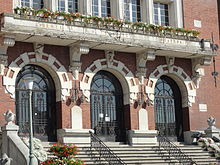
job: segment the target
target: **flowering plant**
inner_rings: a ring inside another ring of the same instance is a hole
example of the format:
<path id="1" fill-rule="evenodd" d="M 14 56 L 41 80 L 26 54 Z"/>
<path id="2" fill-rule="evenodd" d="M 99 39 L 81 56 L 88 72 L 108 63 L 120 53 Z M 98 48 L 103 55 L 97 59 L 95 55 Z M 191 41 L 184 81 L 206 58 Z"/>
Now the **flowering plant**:
<path id="1" fill-rule="evenodd" d="M 60 158 L 66 158 L 71 156 L 75 156 L 77 154 L 77 150 L 78 151 L 76 146 L 72 144 L 60 145 L 62 144 L 55 144 L 51 146 L 49 150 L 49 152 L 53 153 L 56 156 Z"/>
<path id="2" fill-rule="evenodd" d="M 48 151 L 49 152 L 53 153 L 53 154 L 55 157 L 49 159 L 41 163 L 41 165 L 84 165 L 86 164 L 82 161 L 75 158 L 75 157 L 77 153 L 77 147 L 75 145 L 71 144 L 63 144 L 65 145 L 59 144 L 53 144 Z"/>
<path id="3" fill-rule="evenodd" d="M 167 33 L 165 32 L 169 32 L 172 36 L 196 37 L 200 34 L 198 31 L 191 29 L 193 30 L 182 28 L 176 28 L 168 26 L 161 26 L 153 24 L 149 24 L 142 22 L 132 22 L 125 20 L 119 20 L 112 17 L 107 17 L 89 16 L 85 16 L 79 13 L 70 13 L 63 11 L 58 11 L 54 12 L 49 10 L 50 9 L 34 9 L 26 7 L 18 7 L 14 8 L 14 13 L 23 16 L 32 15 L 42 18 L 40 17 L 47 18 L 53 18 L 51 19 L 57 18 L 61 19 L 62 17 L 62 21 L 68 21 L 70 24 L 80 19 L 80 22 L 85 24 L 85 26 L 93 22 L 99 27 L 103 27 L 104 26 L 108 27 L 109 24 L 113 26 L 115 28 L 116 26 L 116 29 L 123 30 L 124 27 L 128 27 L 132 30 L 137 32 L 138 31 L 149 32 L 153 34 L 155 34 L 162 35 Z"/>
<path id="4" fill-rule="evenodd" d="M 40 164 L 43 165 L 85 165 L 83 161 L 79 160 L 76 160 L 72 158 L 73 159 L 65 159 L 61 160 L 56 158 L 52 158 Z"/>

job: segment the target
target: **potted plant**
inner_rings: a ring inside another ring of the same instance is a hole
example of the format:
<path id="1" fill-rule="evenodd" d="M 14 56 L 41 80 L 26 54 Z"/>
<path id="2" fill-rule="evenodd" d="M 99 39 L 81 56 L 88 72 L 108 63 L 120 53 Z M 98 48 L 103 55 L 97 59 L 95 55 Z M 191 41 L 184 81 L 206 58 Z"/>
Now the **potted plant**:
<path id="1" fill-rule="evenodd" d="M 20 7 L 16 7 L 15 9 L 14 7 L 14 13 L 17 14 L 21 14 L 20 11 Z"/>
<path id="2" fill-rule="evenodd" d="M 64 20 L 67 15 L 68 14 L 64 11 L 56 11 L 55 14 L 57 20 Z"/>

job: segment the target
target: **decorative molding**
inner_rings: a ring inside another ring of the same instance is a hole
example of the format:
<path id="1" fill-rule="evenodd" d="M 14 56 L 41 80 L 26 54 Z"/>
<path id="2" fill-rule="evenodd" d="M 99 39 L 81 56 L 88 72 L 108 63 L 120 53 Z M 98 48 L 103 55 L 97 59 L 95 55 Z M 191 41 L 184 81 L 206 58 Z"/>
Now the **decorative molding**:
<path id="1" fill-rule="evenodd" d="M 0 36 L 0 75 L 4 75 L 4 70 L 6 65 L 8 65 L 7 61 L 8 57 L 7 52 L 8 47 L 13 47 L 15 43 L 15 39 L 14 36 L 8 35 L 3 35 L 5 36 Z"/>
<path id="2" fill-rule="evenodd" d="M 182 68 L 177 66 L 173 65 L 172 69 L 169 71 L 167 65 L 160 65 L 150 74 L 148 82 L 145 88 L 146 91 L 150 100 L 154 103 L 154 91 L 157 80 L 163 75 L 165 75 L 169 74 L 169 78 L 170 76 L 178 85 L 181 92 L 182 100 L 182 107 L 187 107 L 192 106 L 192 103 L 195 103 L 196 91 L 195 85 L 191 78 L 186 74 Z"/>
<path id="3" fill-rule="evenodd" d="M 42 146 L 42 142 L 41 140 L 37 138 L 35 138 L 31 139 L 33 140 L 33 152 L 36 158 L 41 162 L 43 162 L 47 160 L 47 153 L 44 149 L 43 144 Z M 21 138 L 25 145 L 29 148 L 29 138 L 27 137 L 23 137 Z"/>
<path id="4" fill-rule="evenodd" d="M 112 64 L 114 59 L 115 53 L 114 55 L 114 51 L 110 50 L 106 50 L 105 52 L 106 62 L 107 60 L 107 65 L 109 68 Z"/>
<path id="5" fill-rule="evenodd" d="M 42 66 L 43 63 L 45 66 L 50 68 L 56 76 L 55 75 L 53 76 L 52 74 L 52 77 L 58 77 L 59 80 L 54 84 L 58 83 L 61 84 L 56 86 L 60 86 L 61 89 L 56 89 L 56 90 L 61 92 L 59 93 L 57 91 L 57 98 L 61 97 L 62 100 L 66 100 L 66 96 L 70 96 L 70 91 L 72 87 L 72 82 L 69 78 L 67 74 L 67 72 L 64 66 L 53 56 L 42 52 L 39 56 L 34 53 L 36 52 L 26 52 L 22 54 L 18 56 L 18 58 L 11 62 L 11 64 L 9 65 L 7 73 L 3 77 L 3 84 L 5 88 L 5 92 L 10 94 L 11 98 L 15 98 L 15 91 L 16 79 L 18 74 L 22 67 L 23 67 L 28 64 L 34 64 Z"/>
<path id="6" fill-rule="evenodd" d="M 196 86 L 196 88 L 199 88 L 199 84 L 201 80 L 202 77 L 205 76 L 204 69 L 203 70 L 202 66 L 208 66 L 210 65 L 212 61 L 212 57 L 210 56 L 206 56 L 204 57 L 192 59 L 192 74 L 193 72 L 192 79 L 193 81 Z"/>
<path id="7" fill-rule="evenodd" d="M 95 61 L 85 70 L 84 75 L 81 81 L 80 82 L 80 88 L 85 96 L 87 101 L 90 102 L 90 89 L 92 81 L 93 78 L 96 73 L 101 70 L 106 70 L 113 73 L 116 77 L 119 76 L 118 78 L 121 83 L 123 89 L 124 99 L 124 105 L 132 103 L 137 99 L 137 94 L 139 90 L 139 87 L 137 83 L 136 85 L 135 79 L 133 74 L 123 63 L 119 61 L 113 60 L 111 64 L 108 65 L 106 59 L 100 59 Z M 114 74 L 115 72 L 117 73 L 118 72 L 120 74 Z"/>
<path id="8" fill-rule="evenodd" d="M 81 70 L 81 66 L 82 64 L 80 59 L 82 54 L 88 54 L 89 52 L 89 45 L 83 42 L 77 42 L 77 43 L 71 46 L 70 47 L 70 70 L 72 73 L 76 81 L 77 79 L 78 81 L 78 74 Z"/>
<path id="9" fill-rule="evenodd" d="M 41 56 L 43 53 L 44 48 L 44 44 L 38 43 L 34 43 L 34 49 L 35 53 L 37 56 Z"/>
<path id="10" fill-rule="evenodd" d="M 156 50 L 154 49 L 148 49 L 147 51 L 136 54 L 136 58 L 137 68 L 136 76 L 138 77 L 140 82 L 142 83 L 140 84 L 143 84 L 143 80 L 145 76 L 146 78 L 147 66 L 146 68 L 146 63 L 147 61 L 151 61 L 155 60 L 155 56 L 156 58 L 155 54 Z"/>
<path id="11" fill-rule="evenodd" d="M 174 65 L 175 59 L 175 57 L 167 57 L 166 55 L 166 61 L 168 69 L 168 70 L 170 73 Z"/>

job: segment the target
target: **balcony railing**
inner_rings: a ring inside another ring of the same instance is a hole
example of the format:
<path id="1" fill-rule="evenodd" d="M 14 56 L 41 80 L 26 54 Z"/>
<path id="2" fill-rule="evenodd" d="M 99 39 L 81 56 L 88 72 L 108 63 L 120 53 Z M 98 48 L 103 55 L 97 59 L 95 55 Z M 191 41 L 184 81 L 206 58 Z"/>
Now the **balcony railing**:
<path id="1" fill-rule="evenodd" d="M 190 30 L 182 28 L 176 28 L 169 26 L 161 26 L 152 24 L 148 24 L 141 22 L 137 22 L 133 23 L 128 21 L 122 20 L 118 20 L 111 17 L 86 16 L 79 13 L 66 13 L 62 11 L 55 12 L 51 12 L 51 11 L 46 9 L 42 9 L 34 10 L 30 8 L 22 7 L 20 8 L 18 7 L 14 9 L 15 14 L 14 17 L 16 18 L 33 20 L 45 22 L 62 24 L 69 25 L 77 26 L 88 27 L 103 29 L 116 31 L 123 32 L 135 33 L 149 35 L 165 37 L 171 38 L 175 38 L 187 40 L 194 40 L 192 41 L 198 40 L 198 38 L 199 32 L 195 30 Z"/>

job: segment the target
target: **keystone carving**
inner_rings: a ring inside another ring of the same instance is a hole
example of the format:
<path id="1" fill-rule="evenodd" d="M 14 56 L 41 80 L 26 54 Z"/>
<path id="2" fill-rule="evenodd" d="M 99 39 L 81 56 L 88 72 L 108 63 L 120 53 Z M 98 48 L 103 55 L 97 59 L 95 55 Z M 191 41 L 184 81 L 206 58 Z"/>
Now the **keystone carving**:
<path id="1" fill-rule="evenodd" d="M 193 74 L 192 79 L 194 83 L 196 86 L 196 88 L 199 88 L 199 82 L 200 82 L 202 77 L 205 75 L 204 70 L 202 67 L 202 66 L 206 66 L 210 65 L 212 61 L 212 57 L 210 56 L 206 56 L 201 58 L 192 59 L 192 70 Z"/>
<path id="2" fill-rule="evenodd" d="M 155 54 L 156 50 L 154 49 L 148 49 L 147 51 L 137 54 L 136 55 L 137 70 L 136 75 L 139 79 L 139 80 L 141 83 L 142 85 L 143 81 L 143 80 L 146 75 L 147 67 L 146 68 L 146 63 L 147 61 L 151 61 L 155 60 Z"/>
<path id="3" fill-rule="evenodd" d="M 3 75 L 4 73 L 4 69 L 6 65 L 8 65 L 7 61 L 8 57 L 7 52 L 8 47 L 13 47 L 15 43 L 15 39 L 14 36 L 4 35 L 5 36 L 0 36 L 0 75 Z"/>
<path id="4" fill-rule="evenodd" d="M 171 72 L 173 71 L 171 71 L 174 65 L 175 59 L 175 57 L 166 57 L 166 61 L 168 69 L 169 74 Z"/>
<path id="5" fill-rule="evenodd" d="M 114 51 L 108 50 L 106 52 L 105 50 L 105 55 L 107 63 L 107 65 L 109 68 L 111 64 L 112 65 L 114 59 L 115 53 L 114 55 Z"/>
<path id="6" fill-rule="evenodd" d="M 34 48 L 35 54 L 41 58 L 42 58 L 43 51 L 44 47 L 44 44 L 38 43 L 34 43 Z"/>
<path id="7" fill-rule="evenodd" d="M 81 70 L 81 66 L 82 64 L 80 60 L 82 54 L 88 54 L 89 52 L 89 45 L 85 43 L 81 42 L 78 43 L 71 46 L 70 47 L 70 71 L 72 71 L 72 73 L 75 79 L 78 80 L 78 74 Z"/>

